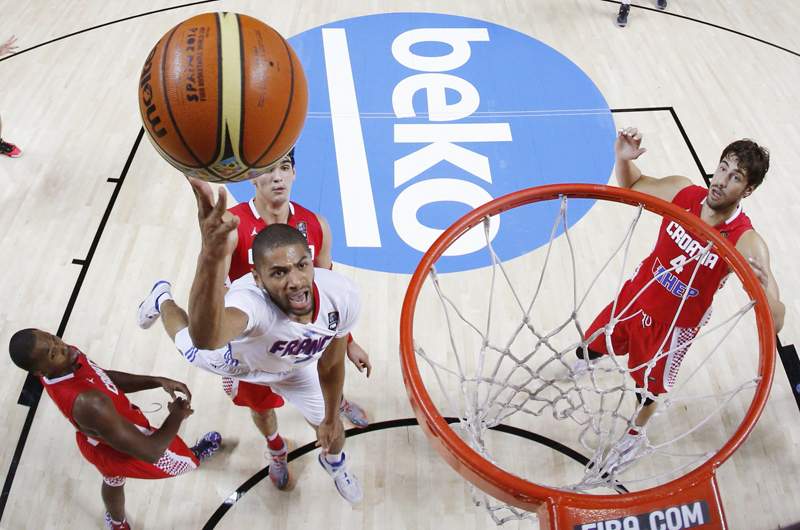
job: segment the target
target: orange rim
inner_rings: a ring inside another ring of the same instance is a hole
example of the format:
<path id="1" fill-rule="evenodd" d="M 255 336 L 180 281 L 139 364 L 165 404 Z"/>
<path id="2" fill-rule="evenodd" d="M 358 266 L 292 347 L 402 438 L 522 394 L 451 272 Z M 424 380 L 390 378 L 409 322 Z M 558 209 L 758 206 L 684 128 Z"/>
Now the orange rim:
<path id="1" fill-rule="evenodd" d="M 776 342 L 772 317 L 766 296 L 757 278 L 745 260 L 726 239 L 711 227 L 679 207 L 654 197 L 630 190 L 602 185 L 580 184 L 557 184 L 523 190 L 498 198 L 472 211 L 457 221 L 441 235 L 424 255 L 412 277 L 403 302 L 400 325 L 400 353 L 404 381 L 411 404 L 419 423 L 429 440 L 443 458 L 468 481 L 504 503 L 532 512 L 544 507 L 567 506 L 577 509 L 596 510 L 598 506 L 611 510 L 631 509 L 712 482 L 716 469 L 738 449 L 753 429 L 765 406 L 771 387 L 775 364 Z M 690 227 L 695 234 L 713 242 L 720 255 L 740 279 L 750 299 L 756 301 L 755 310 L 759 340 L 759 380 L 751 405 L 734 435 L 713 457 L 691 472 L 666 484 L 643 491 L 620 495 L 590 495 L 567 492 L 529 482 L 493 465 L 470 448 L 448 425 L 433 403 L 420 376 L 413 344 L 413 317 L 419 293 L 432 266 L 454 241 L 488 216 L 528 204 L 559 198 L 563 196 L 611 201 L 637 206 L 641 203 L 647 210 Z"/>

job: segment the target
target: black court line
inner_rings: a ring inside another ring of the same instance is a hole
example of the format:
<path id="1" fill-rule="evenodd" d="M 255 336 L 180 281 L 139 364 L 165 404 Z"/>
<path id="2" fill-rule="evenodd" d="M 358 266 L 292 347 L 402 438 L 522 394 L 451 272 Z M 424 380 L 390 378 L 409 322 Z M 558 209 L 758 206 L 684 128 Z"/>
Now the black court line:
<path id="1" fill-rule="evenodd" d="M 631 4 L 631 6 L 639 9 L 656 12 L 662 14 L 690 21 L 711 27 L 741 36 L 780 50 L 791 54 L 800 58 L 800 53 L 748 34 L 722 26 L 701 20 L 682 15 L 668 11 L 646 6 L 642 6 Z M 601 0 L 605 2 L 620 5 L 622 3 L 616 0 Z"/>
<path id="2" fill-rule="evenodd" d="M 611 109 L 611 113 L 645 112 L 654 112 L 665 111 L 670 113 L 678 128 L 696 164 L 703 179 L 708 187 L 710 184 L 711 175 L 706 173 L 698 156 L 684 128 L 673 107 L 640 107 L 642 108 Z"/>
<path id="3" fill-rule="evenodd" d="M 61 338 L 69 321 L 71 314 L 105 227 L 112 211 L 133 159 L 137 151 L 144 134 L 145 129 L 141 128 L 112 194 L 87 254 L 83 260 L 73 260 L 73 264 L 79 264 L 81 269 L 57 331 L 56 335 Z M 42 384 L 38 378 L 28 373 L 18 400 L 18 404 L 30 407 L 13 455 L 2 491 L 0 495 L 0 521 L 1 521 L 16 473 L 41 397 L 43 390 Z"/>
<path id="4" fill-rule="evenodd" d="M 0 62 L 4 61 L 46 45 L 90 31 L 126 21 L 158 13 L 208 3 L 219 1 L 220 0 L 200 0 L 198 1 L 171 7 L 156 10 L 134 15 L 95 26 L 74 32 L 39 44 L 16 52 L 12 55 L 0 58 Z"/>
<path id="5" fill-rule="evenodd" d="M 792 392 L 799 410 L 800 410 L 800 360 L 796 349 L 794 345 L 782 345 L 778 337 L 778 352 L 792 390 Z"/>
<path id="6" fill-rule="evenodd" d="M 266 466 L 245 482 L 224 501 L 204 525 L 202 530 L 213 530 L 229 510 L 252 488 L 267 477 L 269 472 L 269 466 Z M 565 455 L 584 466 L 589 462 L 588 458 L 580 453 L 560 443 L 541 435 L 511 426 L 500 425 L 491 429 L 493 430 L 518 436 L 546 446 Z M 347 438 L 387 429 L 403 427 L 418 426 L 417 418 L 407 418 L 374 423 L 363 429 L 352 428 L 345 431 Z M 288 460 L 290 462 L 316 449 L 315 442 L 311 442 L 289 453 Z M 445 421 L 449 424 L 459 423 L 460 419 L 453 417 L 444 417 Z M 620 486 L 620 493 L 628 493 L 628 490 Z"/>

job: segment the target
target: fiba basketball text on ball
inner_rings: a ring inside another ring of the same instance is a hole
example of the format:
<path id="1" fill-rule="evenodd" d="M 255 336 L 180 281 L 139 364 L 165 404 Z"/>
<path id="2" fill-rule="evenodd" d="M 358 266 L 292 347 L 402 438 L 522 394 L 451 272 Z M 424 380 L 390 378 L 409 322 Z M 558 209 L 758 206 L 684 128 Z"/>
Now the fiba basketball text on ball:
<path id="1" fill-rule="evenodd" d="M 186 174 L 212 182 L 232 182 L 254 178 L 279 161 L 297 142 L 304 125 L 308 104 L 307 82 L 301 63 L 287 41 L 271 27 L 249 16 L 233 13 L 208 13 L 191 18 L 177 25 L 161 38 L 145 60 L 139 83 L 139 105 L 144 127 L 153 146 L 173 167 Z"/>

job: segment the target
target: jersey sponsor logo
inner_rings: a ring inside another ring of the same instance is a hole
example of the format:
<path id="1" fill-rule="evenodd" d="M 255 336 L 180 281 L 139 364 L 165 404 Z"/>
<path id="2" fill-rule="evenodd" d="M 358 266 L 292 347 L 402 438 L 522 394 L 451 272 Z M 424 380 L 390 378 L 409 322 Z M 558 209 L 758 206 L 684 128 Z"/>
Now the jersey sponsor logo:
<path id="1" fill-rule="evenodd" d="M 445 228 L 472 209 L 502 195 L 528 187 L 561 182 L 606 183 L 614 164 L 613 146 L 616 130 L 608 105 L 591 79 L 567 58 L 538 40 L 500 25 L 457 16 L 420 13 L 392 13 L 347 19 L 306 31 L 289 39 L 304 65 L 310 91 L 308 119 L 297 147 L 298 171 L 291 199 L 326 218 L 332 228 L 332 261 L 356 267 L 384 272 L 411 273 L 424 253 Z M 493 249 L 504 260 L 521 256 L 549 242 L 552 222 L 531 224 L 532 212 L 523 208 L 507 211 L 492 221 L 489 231 Z M 491 265 L 482 225 L 462 236 L 436 265 L 440 272 L 468 270 Z M 226 184 L 235 198 L 242 203 L 252 197 L 251 183 Z M 570 222 L 574 223 L 584 215 L 595 201 L 583 200 L 570 203 Z M 557 217 L 557 200 L 536 206 L 538 215 Z"/>
<path id="2" fill-rule="evenodd" d="M 718 255 L 709 250 L 705 255 L 701 255 L 709 244 L 695 240 L 686 230 L 677 223 L 673 221 L 666 227 L 666 232 L 682 251 L 684 251 L 689 258 L 694 258 L 698 253 L 702 253 L 699 258 L 700 264 L 713 270 L 719 259 Z M 677 267 L 676 272 L 680 273 L 683 267 Z M 684 259 L 683 262 L 690 260 Z"/>
<path id="3" fill-rule="evenodd" d="M 339 312 L 335 311 L 328 313 L 328 329 L 335 332 L 338 328 L 339 320 Z"/>
<path id="4" fill-rule="evenodd" d="M 92 360 L 87 358 L 87 360 L 90 366 L 100 378 L 100 379 L 108 390 L 116 395 L 120 395 L 117 387 L 105 372 L 102 368 L 95 364 Z M 93 383 L 94 383 L 92 379 L 86 378 Z"/>
<path id="5" fill-rule="evenodd" d="M 254 228 L 253 226 L 253 233 L 252 231 L 251 236 L 253 236 L 257 235 L 258 231 L 255 226 Z M 252 264 L 252 261 L 251 262 Z"/>
<path id="6" fill-rule="evenodd" d="M 658 284 L 665 288 L 672 294 L 682 299 L 688 288 L 688 293 L 687 298 L 695 297 L 699 294 L 699 290 L 692 287 L 690 288 L 676 276 L 670 272 L 663 266 L 657 257 L 654 262 L 652 271 Z"/>

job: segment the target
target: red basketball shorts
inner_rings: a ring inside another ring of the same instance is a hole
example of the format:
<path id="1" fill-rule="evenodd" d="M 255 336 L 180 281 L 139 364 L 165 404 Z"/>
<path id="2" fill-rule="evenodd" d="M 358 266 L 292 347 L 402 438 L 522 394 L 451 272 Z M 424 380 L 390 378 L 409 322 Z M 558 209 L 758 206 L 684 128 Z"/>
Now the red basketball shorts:
<path id="1" fill-rule="evenodd" d="M 651 393 L 656 395 L 668 392 L 674 385 L 680 365 L 691 342 L 697 335 L 699 328 L 687 328 L 675 327 L 670 331 L 670 323 L 665 323 L 654 320 L 634 304 L 615 326 L 611 336 L 612 347 L 616 355 L 628 355 L 628 367 L 633 370 L 631 375 L 638 387 L 645 388 Z M 586 332 L 587 338 L 608 324 L 612 315 L 613 301 L 599 314 Z M 622 311 L 637 293 L 632 289 L 627 289 L 630 283 L 626 283 L 621 292 L 617 302 L 617 312 Z M 605 334 L 601 334 L 589 345 L 589 349 L 604 354 L 608 354 Z M 647 363 L 654 359 L 660 352 L 669 352 L 658 360 L 653 368 L 646 375 Z"/>
<path id="2" fill-rule="evenodd" d="M 274 409 L 284 406 L 284 400 L 281 396 L 277 394 L 268 386 L 250 383 L 223 376 L 222 380 L 223 388 L 235 405 L 247 407 L 256 412 L 262 413 L 269 409 Z"/>
<path id="3" fill-rule="evenodd" d="M 106 483 L 111 486 L 120 486 L 124 484 L 125 478 L 148 479 L 161 479 L 181 475 L 198 467 L 199 462 L 189 448 L 181 438 L 176 436 L 168 448 L 156 464 L 149 463 L 117 450 L 104 443 L 88 438 L 83 434 L 76 431 L 76 438 L 80 451 L 87 460 L 94 465 L 103 476 Z"/>

